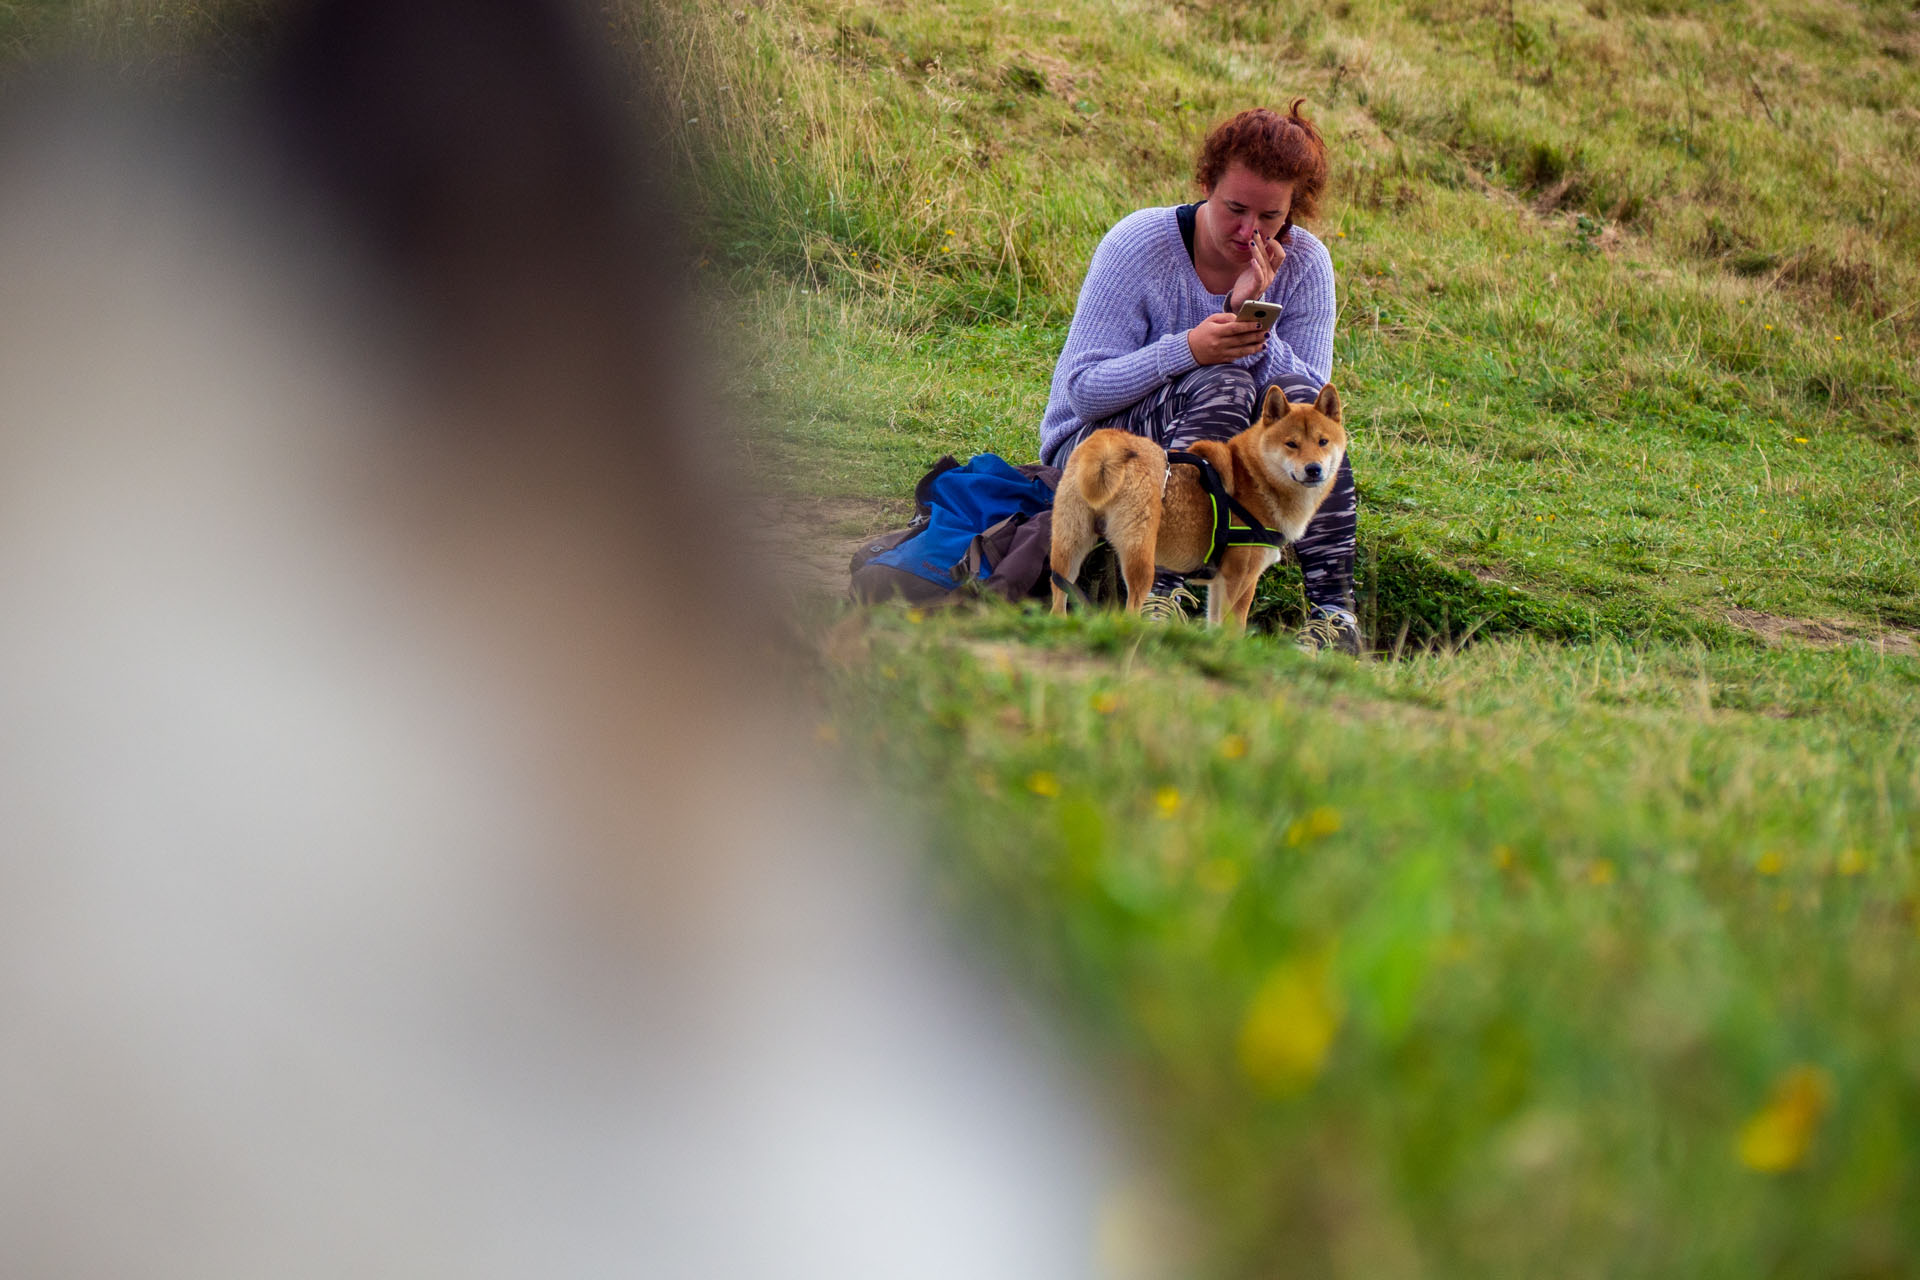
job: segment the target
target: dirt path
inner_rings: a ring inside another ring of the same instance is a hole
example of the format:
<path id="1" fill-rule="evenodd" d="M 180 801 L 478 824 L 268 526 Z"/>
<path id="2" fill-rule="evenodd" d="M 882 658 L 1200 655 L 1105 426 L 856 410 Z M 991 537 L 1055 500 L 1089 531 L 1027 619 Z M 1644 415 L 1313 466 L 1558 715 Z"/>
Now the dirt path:
<path id="1" fill-rule="evenodd" d="M 838 497 L 787 497 L 768 499 L 769 518 L 759 525 L 756 558 L 773 578 L 797 597 L 813 595 L 842 596 L 847 591 L 850 557 L 873 533 L 904 526 L 912 517 L 912 501 Z"/>

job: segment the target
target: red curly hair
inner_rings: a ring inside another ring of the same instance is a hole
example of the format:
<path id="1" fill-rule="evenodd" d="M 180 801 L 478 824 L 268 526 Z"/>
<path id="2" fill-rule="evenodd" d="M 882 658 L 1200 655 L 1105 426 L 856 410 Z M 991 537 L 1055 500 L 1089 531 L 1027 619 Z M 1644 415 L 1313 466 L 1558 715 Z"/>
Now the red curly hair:
<path id="1" fill-rule="evenodd" d="M 1305 98 L 1295 98 L 1285 116 L 1263 107 L 1244 111 L 1215 126 L 1205 137 L 1193 174 L 1202 191 L 1210 192 L 1232 162 L 1239 161 L 1264 180 L 1293 182 L 1293 200 L 1288 222 L 1315 216 L 1328 173 L 1326 149 L 1320 132 L 1300 110 Z"/>

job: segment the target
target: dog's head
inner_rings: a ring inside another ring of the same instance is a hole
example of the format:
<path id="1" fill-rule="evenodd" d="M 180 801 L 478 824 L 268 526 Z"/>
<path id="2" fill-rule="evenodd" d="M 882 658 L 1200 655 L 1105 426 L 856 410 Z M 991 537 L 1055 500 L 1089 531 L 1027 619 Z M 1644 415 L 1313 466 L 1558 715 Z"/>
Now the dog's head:
<path id="1" fill-rule="evenodd" d="M 1278 385 L 1269 388 L 1255 427 L 1259 433 L 1258 446 L 1271 472 L 1311 490 L 1328 483 L 1337 475 L 1347 444 L 1339 395 L 1332 384 L 1325 385 L 1312 403 L 1290 403 Z"/>

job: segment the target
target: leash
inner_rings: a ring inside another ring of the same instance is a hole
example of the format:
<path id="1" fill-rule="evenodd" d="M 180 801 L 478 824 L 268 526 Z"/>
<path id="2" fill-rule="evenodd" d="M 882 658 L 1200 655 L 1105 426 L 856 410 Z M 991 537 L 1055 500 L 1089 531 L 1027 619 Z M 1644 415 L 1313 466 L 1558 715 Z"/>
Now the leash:
<path id="1" fill-rule="evenodd" d="M 1181 451 L 1168 451 L 1169 477 L 1172 465 L 1183 464 L 1196 467 L 1203 488 L 1210 498 L 1214 515 L 1212 542 L 1205 567 L 1186 575 L 1190 580 L 1206 580 L 1216 575 L 1227 551 L 1232 547 L 1249 546 L 1284 548 L 1287 544 L 1283 535 L 1267 527 L 1227 491 L 1215 467 L 1202 455 Z M 1231 522 L 1236 518 L 1244 523 L 1238 526 Z"/>
<path id="2" fill-rule="evenodd" d="M 1081 610 L 1092 611 L 1094 607 L 1092 601 L 1077 584 L 1056 571 L 1049 570 L 1052 583 L 1068 594 L 1076 608 Z"/>

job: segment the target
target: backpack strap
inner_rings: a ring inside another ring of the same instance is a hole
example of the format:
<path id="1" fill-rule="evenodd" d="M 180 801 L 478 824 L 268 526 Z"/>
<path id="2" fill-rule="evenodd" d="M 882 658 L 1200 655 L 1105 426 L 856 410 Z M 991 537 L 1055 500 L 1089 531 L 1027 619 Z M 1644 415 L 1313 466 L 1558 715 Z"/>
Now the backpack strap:
<path id="1" fill-rule="evenodd" d="M 1183 451 L 1168 451 L 1168 465 L 1181 464 L 1193 466 L 1198 470 L 1200 482 L 1210 498 L 1214 515 L 1212 540 L 1204 575 L 1197 573 L 1188 576 L 1199 578 L 1210 577 L 1217 572 L 1228 549 L 1239 546 L 1286 547 L 1284 535 L 1267 527 L 1227 491 L 1215 467 L 1201 455 Z M 1237 526 L 1231 522 L 1236 518 L 1243 523 Z"/>

